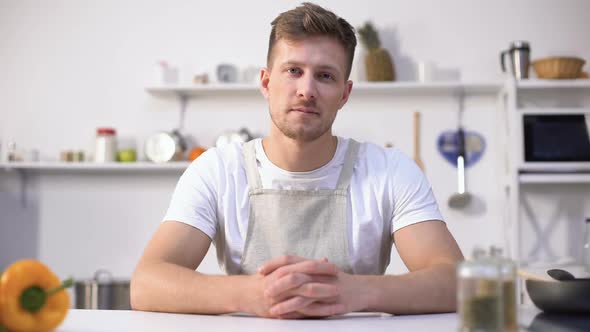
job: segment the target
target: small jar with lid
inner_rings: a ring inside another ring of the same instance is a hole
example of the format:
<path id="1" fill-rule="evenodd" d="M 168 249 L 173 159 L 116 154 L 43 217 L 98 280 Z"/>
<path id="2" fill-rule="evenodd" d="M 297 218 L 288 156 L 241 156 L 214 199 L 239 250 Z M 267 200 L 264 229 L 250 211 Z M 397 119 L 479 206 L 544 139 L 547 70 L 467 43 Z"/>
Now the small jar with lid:
<path id="1" fill-rule="evenodd" d="M 105 127 L 97 128 L 96 135 L 95 145 L 94 162 L 112 162 L 116 161 L 117 146 L 116 133 L 116 129 Z"/>
<path id="2" fill-rule="evenodd" d="M 458 285 L 457 304 L 460 323 L 459 331 L 464 332 L 489 332 L 504 331 L 504 317 L 502 297 L 501 269 L 495 260 L 485 254 L 485 250 L 479 248 L 474 250 L 472 259 L 461 262 L 458 266 L 457 271 Z"/>

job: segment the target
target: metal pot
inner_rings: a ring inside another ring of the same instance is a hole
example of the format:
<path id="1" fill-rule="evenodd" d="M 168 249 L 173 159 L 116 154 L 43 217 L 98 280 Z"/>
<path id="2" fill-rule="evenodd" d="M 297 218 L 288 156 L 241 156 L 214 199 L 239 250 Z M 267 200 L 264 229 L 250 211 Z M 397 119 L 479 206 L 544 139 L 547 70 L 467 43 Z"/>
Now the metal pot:
<path id="1" fill-rule="evenodd" d="M 130 280 L 115 280 L 109 271 L 103 270 L 99 270 L 95 272 L 93 279 L 76 281 L 75 286 L 75 309 L 100 309 L 123 310 L 130 310 Z"/>
<path id="2" fill-rule="evenodd" d="M 145 149 L 145 154 L 148 160 L 155 162 L 165 162 L 182 160 L 187 149 L 187 145 L 185 137 L 181 134 L 179 130 L 174 130 L 171 132 L 160 132 L 149 137 L 146 141 L 144 151 Z"/>
<path id="3" fill-rule="evenodd" d="M 244 143 L 249 141 L 253 139 L 253 136 L 247 128 L 242 128 L 238 131 L 229 131 L 224 133 L 217 138 L 216 143 L 216 147 L 220 147 L 235 142 L 240 143 Z"/>

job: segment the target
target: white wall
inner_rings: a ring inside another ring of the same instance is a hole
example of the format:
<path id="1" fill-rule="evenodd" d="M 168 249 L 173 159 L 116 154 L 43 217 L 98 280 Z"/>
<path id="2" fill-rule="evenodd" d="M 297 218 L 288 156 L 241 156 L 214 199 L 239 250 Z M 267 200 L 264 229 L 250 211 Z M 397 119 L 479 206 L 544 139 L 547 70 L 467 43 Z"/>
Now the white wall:
<path id="1" fill-rule="evenodd" d="M 136 138 L 139 146 L 147 135 L 159 130 L 170 130 L 178 124 L 177 100 L 159 99 L 146 93 L 143 88 L 150 83 L 155 61 L 164 59 L 180 65 L 185 72 L 212 72 L 219 62 L 229 62 L 241 66 L 264 65 L 270 21 L 279 13 L 295 6 L 297 1 L 74 1 L 20 1 L 0 0 L 0 140 L 14 139 L 23 149 L 40 149 L 43 158 L 55 159 L 62 149 L 88 149 L 92 142 L 95 128 L 106 125 L 116 127 L 120 137 Z M 38 256 L 61 274 L 87 278 L 97 268 L 108 268 L 118 276 L 129 277 L 144 245 L 162 217 L 179 172 L 107 175 L 80 174 L 76 175 L 48 174 L 29 176 L 23 198 L 19 174 L 1 172 L 0 180 L 0 268 L 19 257 Z M 533 58 L 551 55 L 575 55 L 590 59 L 590 44 L 586 43 L 590 22 L 587 18 L 590 1 L 483 1 L 453 0 L 443 1 L 398 1 L 318 1 L 358 26 L 370 18 L 380 28 L 384 45 L 391 51 L 400 80 L 414 80 L 417 60 L 433 61 L 442 69 L 459 71 L 463 80 L 474 81 L 501 79 L 498 54 L 514 39 L 530 40 Z M 334 128 L 337 134 L 382 143 L 389 141 L 411 154 L 411 110 L 423 111 L 423 159 L 444 217 L 466 253 L 476 244 L 503 244 L 503 211 L 497 166 L 500 155 L 494 123 L 497 116 L 496 100 L 492 97 L 469 98 L 464 121 L 467 128 L 485 134 L 489 148 L 482 161 L 468 171 L 468 185 L 480 202 L 480 207 L 461 212 L 446 209 L 446 200 L 455 190 L 455 170 L 436 153 L 435 144 L 437 134 L 456 127 L 457 103 L 452 97 L 424 98 L 357 98 L 353 98 L 340 115 Z M 263 135 L 269 126 L 263 98 L 253 96 L 195 100 L 190 103 L 186 119 L 186 131 L 203 145 L 211 146 L 222 131 L 246 126 Z M 360 48 L 353 72 L 353 79 L 362 78 Z M 203 271 L 218 271 L 213 257 L 208 257 Z M 393 260 L 391 271 L 403 271 L 400 260 Z"/>

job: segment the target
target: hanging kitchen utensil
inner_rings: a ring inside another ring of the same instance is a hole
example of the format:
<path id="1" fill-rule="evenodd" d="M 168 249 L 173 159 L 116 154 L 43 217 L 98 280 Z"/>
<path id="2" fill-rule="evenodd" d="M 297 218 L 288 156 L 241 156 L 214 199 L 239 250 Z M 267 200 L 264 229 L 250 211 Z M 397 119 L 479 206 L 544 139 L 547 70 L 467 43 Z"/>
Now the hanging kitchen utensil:
<path id="1" fill-rule="evenodd" d="M 485 138 L 481 134 L 474 131 L 470 131 L 464 130 L 465 142 L 465 168 L 467 169 L 481 160 L 485 152 L 486 146 Z M 440 133 L 437 139 L 437 148 L 441 156 L 452 165 L 456 167 L 457 159 L 457 130 L 448 130 Z"/>
<path id="2" fill-rule="evenodd" d="M 448 205 L 452 208 L 458 209 L 466 207 L 471 202 L 472 196 L 466 191 L 465 176 L 465 135 L 461 123 L 464 107 L 463 105 L 464 99 L 463 91 L 461 89 L 459 97 L 458 127 L 457 136 L 457 164 L 458 186 L 458 191 L 449 198 Z"/>
<path id="3" fill-rule="evenodd" d="M 458 191 L 452 195 L 449 199 L 448 203 L 449 207 L 458 209 L 466 207 L 470 203 L 471 199 L 471 194 L 466 191 L 465 176 L 465 139 L 463 129 L 460 127 L 457 134 L 458 153 L 457 160 L 458 187 Z"/>
<path id="4" fill-rule="evenodd" d="M 420 155 L 420 119 L 421 115 L 420 112 L 416 111 L 415 113 L 414 111 L 414 157 L 413 155 L 414 160 L 419 167 L 424 171 L 424 165 Z"/>

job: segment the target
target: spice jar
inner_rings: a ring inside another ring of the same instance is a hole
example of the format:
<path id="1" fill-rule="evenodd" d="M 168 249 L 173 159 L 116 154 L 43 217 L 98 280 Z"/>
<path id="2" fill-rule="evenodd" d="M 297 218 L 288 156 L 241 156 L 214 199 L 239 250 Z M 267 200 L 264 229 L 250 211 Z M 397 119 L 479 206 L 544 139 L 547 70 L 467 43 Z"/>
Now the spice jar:
<path id="1" fill-rule="evenodd" d="M 96 137 L 94 159 L 95 162 L 111 162 L 116 161 L 117 144 L 116 139 L 116 133 L 115 129 L 111 128 L 98 128 L 96 132 Z"/>
<path id="2" fill-rule="evenodd" d="M 504 331 L 510 332 L 514 332 L 518 331 L 517 310 L 516 281 L 517 272 L 516 264 L 510 259 L 502 256 L 502 249 L 492 246 L 490 249 L 490 253 L 491 257 L 500 268 L 500 275 L 502 296 L 502 300 L 504 316 Z"/>
<path id="3" fill-rule="evenodd" d="M 457 270 L 458 282 L 458 292 L 457 296 L 458 304 L 458 313 L 460 321 L 460 332 L 484 332 L 504 331 L 504 318 L 502 298 L 501 277 L 501 271 L 499 265 L 495 260 L 485 254 L 484 249 L 476 249 L 473 253 L 473 259 L 461 262 L 458 266 Z"/>

